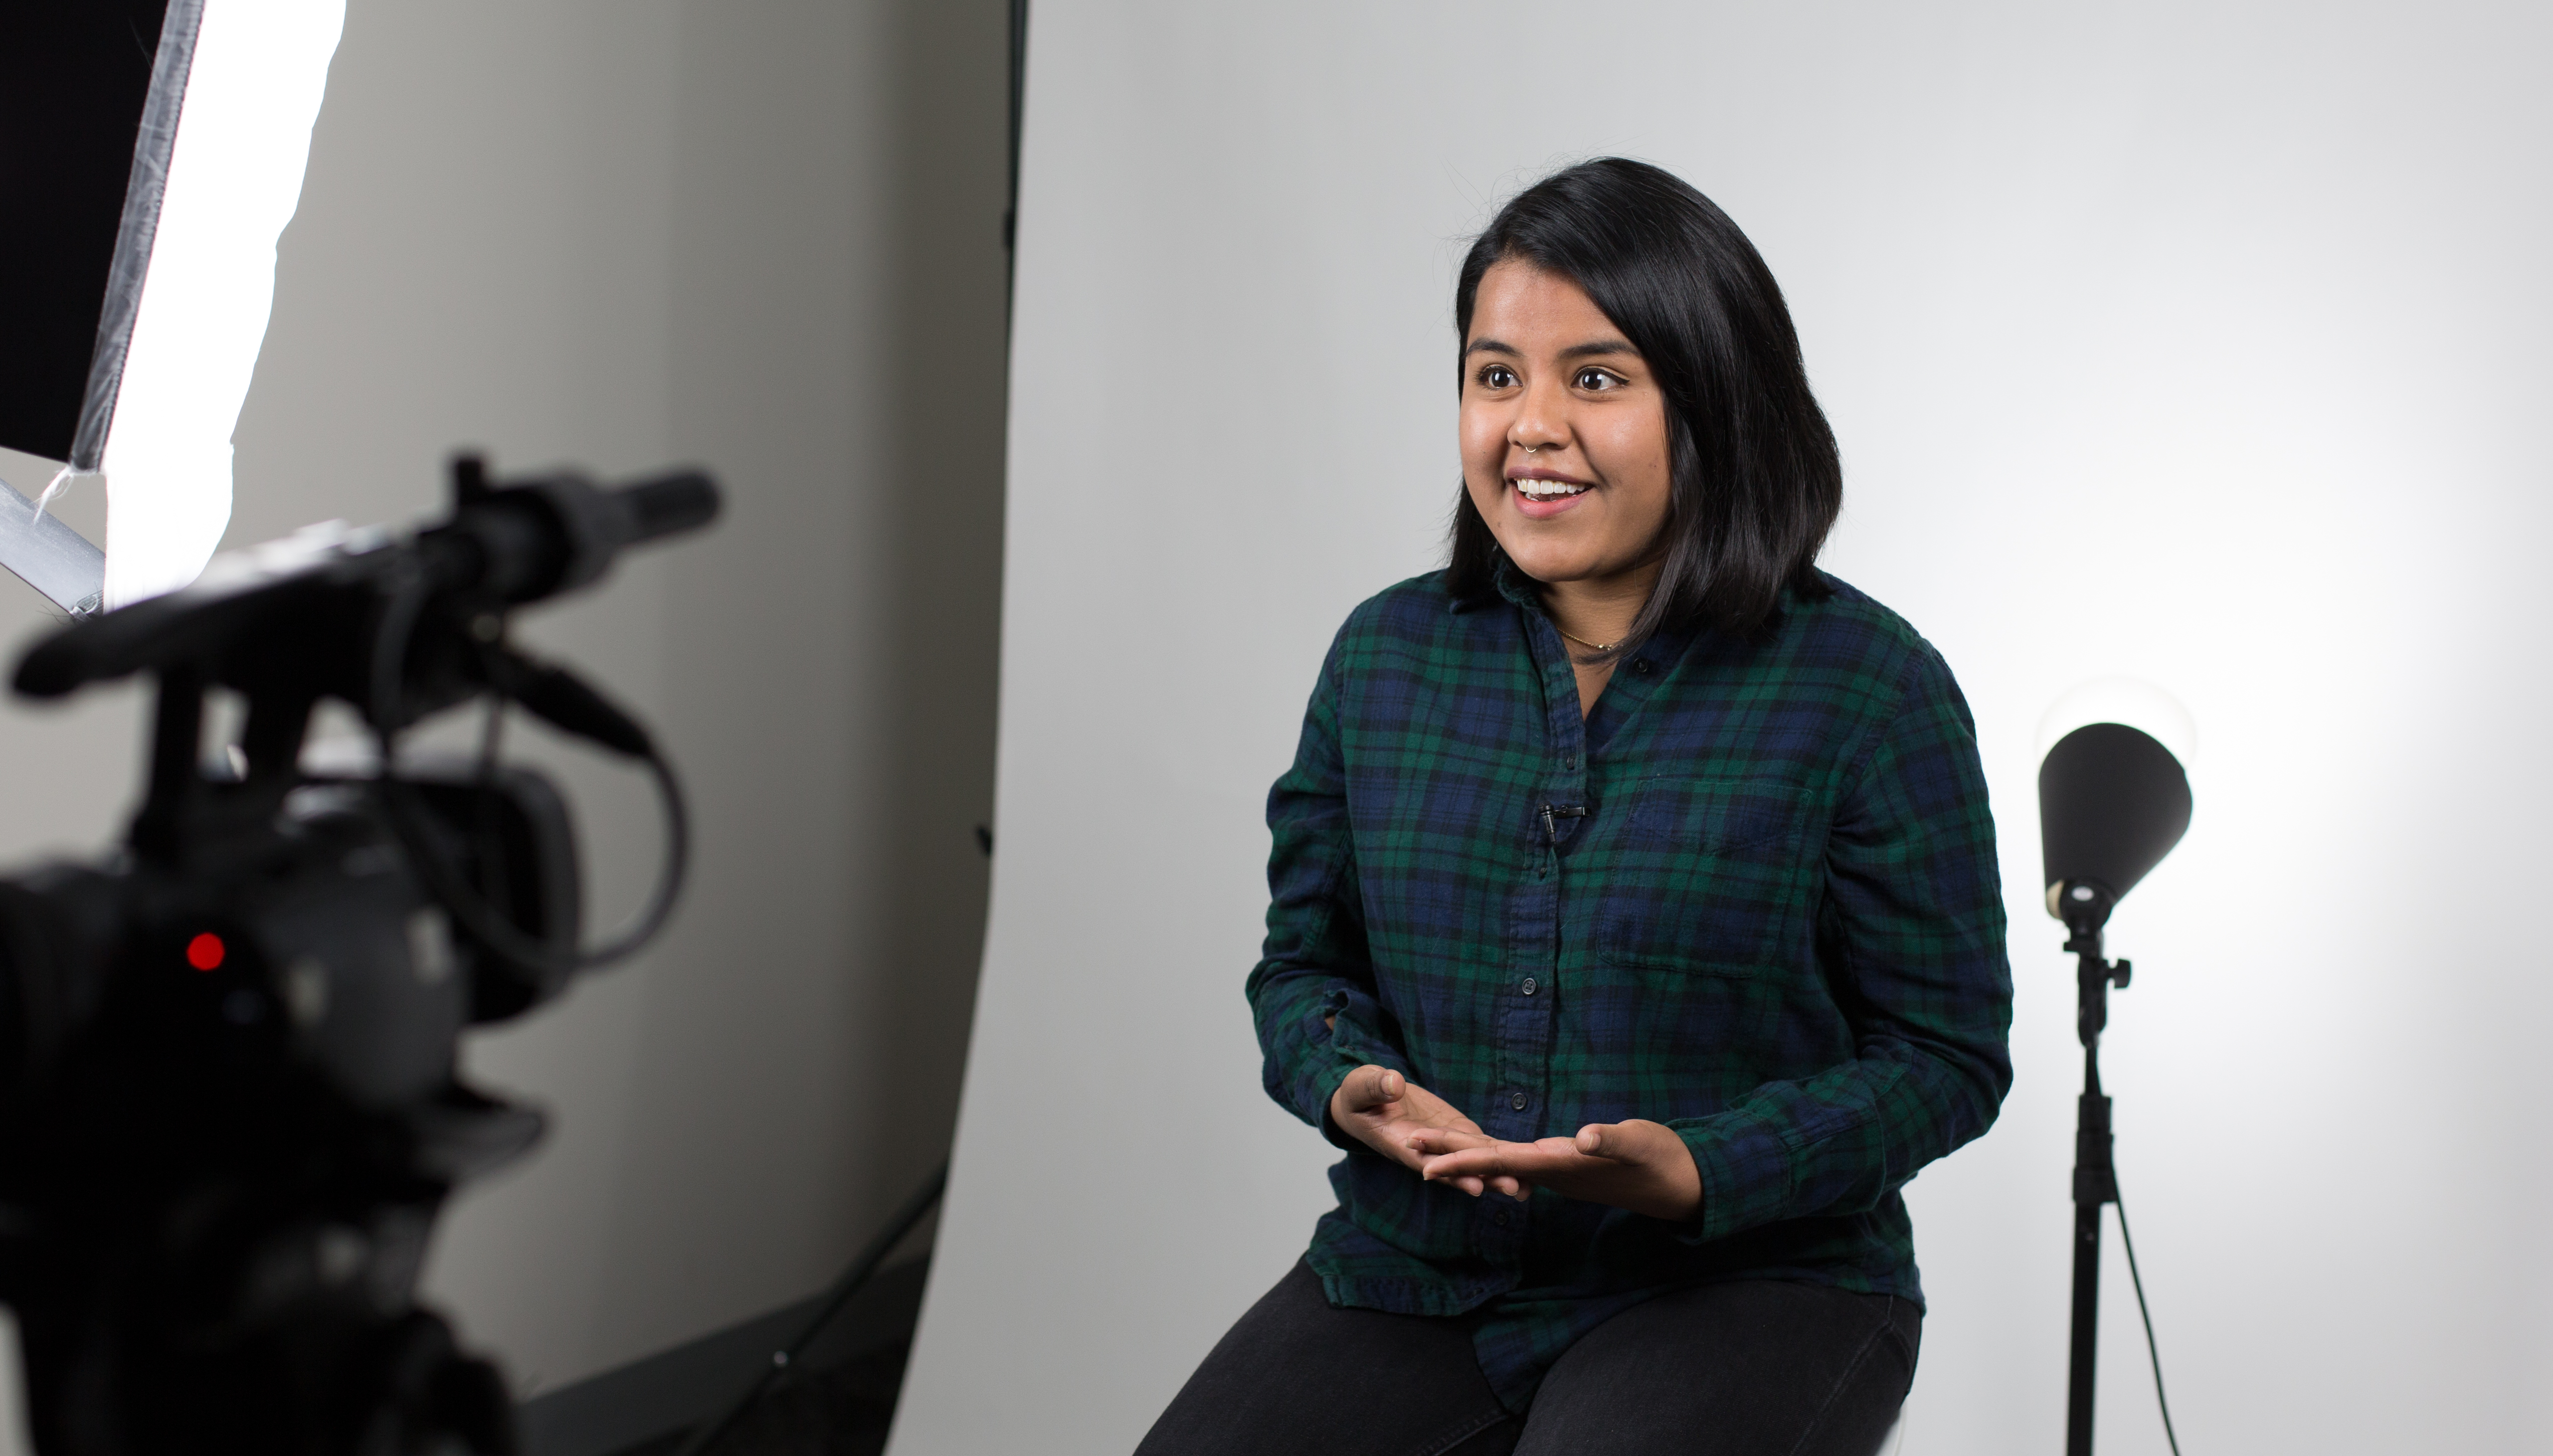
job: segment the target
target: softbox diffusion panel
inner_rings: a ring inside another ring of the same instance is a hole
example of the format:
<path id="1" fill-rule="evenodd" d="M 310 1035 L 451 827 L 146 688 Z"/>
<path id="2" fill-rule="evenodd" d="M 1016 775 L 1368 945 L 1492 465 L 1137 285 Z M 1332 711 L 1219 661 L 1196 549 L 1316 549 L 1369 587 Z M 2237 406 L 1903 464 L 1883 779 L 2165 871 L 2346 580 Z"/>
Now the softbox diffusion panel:
<path id="1" fill-rule="evenodd" d="M 60 463 L 50 479 L 0 491 L 0 563 L 74 613 L 143 599 L 191 582 L 219 540 L 231 508 L 230 440 L 264 335 L 272 296 L 276 240 L 293 211 L 328 63 L 342 26 L 343 0 L 20 0 L 0 5 L 0 194 L 14 223 L 0 243 L 0 445 Z M 108 493 L 108 550 L 104 554 L 38 508 L 19 488 L 54 491 L 101 475 Z"/>

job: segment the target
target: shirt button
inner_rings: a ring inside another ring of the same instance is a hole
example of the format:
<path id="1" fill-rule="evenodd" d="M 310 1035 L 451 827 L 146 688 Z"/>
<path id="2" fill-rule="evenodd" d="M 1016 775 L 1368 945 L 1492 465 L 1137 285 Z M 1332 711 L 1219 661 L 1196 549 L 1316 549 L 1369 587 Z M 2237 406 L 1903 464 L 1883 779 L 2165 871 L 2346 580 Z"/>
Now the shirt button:
<path id="1" fill-rule="evenodd" d="M 1632 668 L 1635 675 L 1645 676 L 1650 671 L 1650 665 L 1646 659 L 1633 661 Z"/>
<path id="2" fill-rule="evenodd" d="M 1503 1228 L 1509 1223 L 1509 1213 L 1503 1209 L 1498 1209 L 1494 1212 L 1494 1223 L 1498 1226 Z"/>
<path id="3" fill-rule="evenodd" d="M 1519 1091 L 1510 1095 L 1509 1102 L 1511 1109 L 1518 1111 L 1525 1110 L 1529 1102 L 1527 1095 Z"/>
<path id="4" fill-rule="evenodd" d="M 1521 981 L 1520 988 L 1523 995 L 1530 996 L 1534 994 L 1538 988 L 1537 980 L 1533 977 L 1527 976 Z"/>
<path id="5" fill-rule="evenodd" d="M 1577 757 L 1573 754 L 1568 755 L 1564 755 L 1563 762 L 1564 768 L 1569 769 L 1575 769 L 1577 762 Z"/>

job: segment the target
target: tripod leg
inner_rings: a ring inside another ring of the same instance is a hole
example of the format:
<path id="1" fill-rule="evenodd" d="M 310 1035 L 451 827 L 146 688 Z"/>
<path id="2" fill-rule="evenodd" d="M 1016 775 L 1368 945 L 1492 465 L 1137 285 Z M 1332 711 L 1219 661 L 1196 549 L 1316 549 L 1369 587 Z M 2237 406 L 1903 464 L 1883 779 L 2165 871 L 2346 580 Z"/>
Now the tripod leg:
<path id="1" fill-rule="evenodd" d="M 2071 1334 L 2066 1456 L 2091 1456 L 2102 1218 L 2100 1202 L 2078 1200 L 2075 1211 Z"/>

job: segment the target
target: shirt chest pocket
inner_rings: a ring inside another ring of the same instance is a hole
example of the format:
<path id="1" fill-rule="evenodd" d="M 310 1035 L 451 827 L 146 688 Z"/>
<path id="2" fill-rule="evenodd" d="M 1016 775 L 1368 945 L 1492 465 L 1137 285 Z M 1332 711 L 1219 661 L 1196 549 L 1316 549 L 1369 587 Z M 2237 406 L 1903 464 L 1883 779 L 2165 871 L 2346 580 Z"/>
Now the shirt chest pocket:
<path id="1" fill-rule="evenodd" d="M 1735 974 L 1795 962 L 1810 945 L 1811 872 L 1819 858 L 1811 796 L 1798 787 L 1757 781 L 1661 777 L 1642 781 L 1596 862 L 1585 864 L 1599 899 L 1595 945 L 1600 959 L 1618 965 Z"/>

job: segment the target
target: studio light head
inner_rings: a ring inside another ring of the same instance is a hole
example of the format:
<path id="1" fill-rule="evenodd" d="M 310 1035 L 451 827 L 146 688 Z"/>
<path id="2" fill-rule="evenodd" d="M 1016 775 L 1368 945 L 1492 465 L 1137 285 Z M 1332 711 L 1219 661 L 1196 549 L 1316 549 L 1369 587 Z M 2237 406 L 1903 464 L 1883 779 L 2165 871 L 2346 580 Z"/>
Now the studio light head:
<path id="1" fill-rule="evenodd" d="M 2122 724 L 2101 721 L 2072 729 L 2050 749 L 2039 772 L 2044 869 L 2049 912 L 2077 934 L 2101 929 L 2114 906 L 2179 842 L 2192 815 L 2192 797 L 2184 769 L 2170 750 L 2147 731 Z"/>
<path id="2" fill-rule="evenodd" d="M 2097 936 L 2116 904 L 2176 845 L 2190 821 L 2192 800 L 2185 769 L 2193 756 L 2197 733 L 2188 713 L 2170 695 L 2150 684 L 2126 677 L 2085 682 L 2059 697 L 2042 721 L 2037 738 L 2042 757 L 2040 791 L 2046 903 L 2051 915 L 2063 921 L 2076 941 Z"/>

